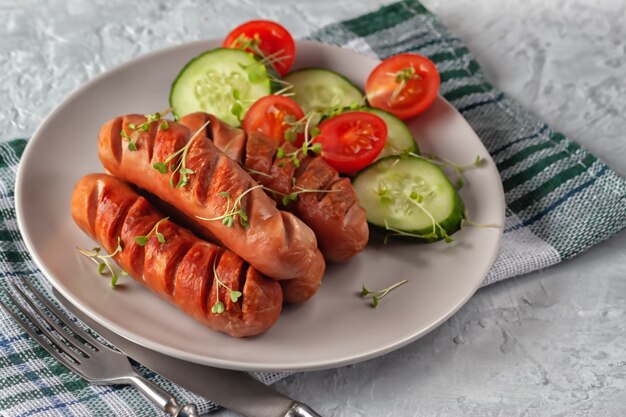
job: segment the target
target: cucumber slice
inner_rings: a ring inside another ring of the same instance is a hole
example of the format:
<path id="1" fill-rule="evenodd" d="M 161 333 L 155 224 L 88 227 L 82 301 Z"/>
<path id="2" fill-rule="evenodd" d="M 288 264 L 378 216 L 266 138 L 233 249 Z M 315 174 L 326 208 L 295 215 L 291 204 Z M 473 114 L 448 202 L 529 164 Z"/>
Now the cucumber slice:
<path id="1" fill-rule="evenodd" d="M 366 210 L 367 221 L 376 226 L 395 229 L 429 241 L 441 239 L 459 230 L 464 214 L 464 205 L 459 195 L 448 179 L 438 166 L 421 158 L 409 156 L 404 157 L 392 156 L 378 161 L 358 174 L 352 184 L 361 205 Z"/>
<path id="2" fill-rule="evenodd" d="M 295 94 L 293 98 L 302 108 L 306 115 L 311 111 L 326 112 L 331 110 L 348 106 L 354 103 L 359 103 L 363 100 L 364 94 L 350 81 L 343 76 L 331 70 L 316 68 L 307 68 L 290 73 L 285 76 L 284 81 L 288 82 L 293 85 Z"/>
<path id="3" fill-rule="evenodd" d="M 178 75 L 172 85 L 170 93 L 170 105 L 174 107 L 177 115 L 182 116 L 192 112 L 201 111 L 213 114 L 233 126 L 238 127 L 248 108 L 258 99 L 271 93 L 270 79 L 265 66 L 255 59 L 253 55 L 237 49 L 218 48 L 203 53 L 189 61 Z M 241 111 L 237 112 L 239 105 Z M 235 113 L 239 113 L 239 118 Z"/>
<path id="4" fill-rule="evenodd" d="M 405 123 L 394 115 L 385 111 L 379 109 L 368 107 L 360 107 L 355 111 L 364 111 L 369 112 L 378 116 L 384 120 L 387 126 L 388 131 L 388 135 L 386 143 L 377 160 L 393 155 L 400 155 L 409 152 L 419 154 L 419 149 L 415 140 L 409 129 Z"/>

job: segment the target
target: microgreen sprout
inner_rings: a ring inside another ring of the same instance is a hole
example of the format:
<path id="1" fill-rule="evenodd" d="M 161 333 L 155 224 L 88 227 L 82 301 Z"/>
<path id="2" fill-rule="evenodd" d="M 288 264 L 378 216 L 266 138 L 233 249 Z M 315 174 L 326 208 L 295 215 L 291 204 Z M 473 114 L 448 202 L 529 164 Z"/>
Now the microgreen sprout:
<path id="1" fill-rule="evenodd" d="M 322 114 L 314 111 L 308 114 L 303 118 L 293 123 L 291 128 L 296 129 L 291 133 L 288 134 L 289 130 L 285 133 L 285 140 L 288 136 L 297 135 L 300 129 L 298 126 L 304 122 L 303 132 L 304 134 L 304 140 L 301 147 L 292 152 L 286 153 L 283 147 L 278 147 L 276 155 L 279 158 L 287 157 L 290 162 L 298 169 L 300 165 L 299 155 L 301 152 L 303 156 L 307 156 L 309 151 L 319 155 L 322 151 L 322 145 L 319 143 L 312 143 L 314 138 L 320 133 L 319 129 L 316 127 Z M 282 162 L 277 165 L 282 167 Z M 313 123 L 314 127 L 310 127 Z"/>
<path id="2" fill-rule="evenodd" d="M 475 222 L 470 219 L 469 213 L 466 208 L 464 215 L 461 221 L 460 227 L 463 228 L 469 226 L 473 227 L 488 228 L 501 228 L 501 226 L 493 223 L 479 223 Z"/>
<path id="3" fill-rule="evenodd" d="M 174 108 L 169 108 L 163 111 L 150 114 L 145 114 L 146 121 L 138 125 L 134 123 L 129 123 L 128 128 L 133 132 L 129 135 L 124 128 L 120 132 L 121 137 L 128 142 L 128 151 L 137 151 L 137 139 L 140 132 L 148 132 L 150 128 L 151 123 L 161 120 L 162 117 L 174 111 Z M 162 120 L 160 127 L 161 130 L 167 130 L 169 127 L 167 120 Z"/>
<path id="4" fill-rule="evenodd" d="M 262 61 L 247 65 L 239 63 L 238 65 L 242 70 L 246 71 L 248 80 L 252 83 L 265 81 L 268 79 L 273 83 L 282 86 L 280 90 L 272 94 L 274 95 L 291 96 L 295 95 L 295 93 L 291 91 L 294 88 L 292 84 L 280 78 L 274 74 L 274 72 L 265 68 L 266 63 L 263 59 Z M 257 100 L 247 100 L 251 103 Z"/>
<path id="5" fill-rule="evenodd" d="M 98 274 L 103 275 L 108 272 L 111 276 L 111 280 L 110 284 L 113 288 L 116 284 L 119 276 L 125 276 L 128 274 L 123 270 L 118 270 L 111 262 L 111 258 L 123 251 L 120 236 L 117 239 L 117 246 L 114 252 L 108 255 L 101 254 L 101 246 L 94 247 L 91 251 L 78 247 L 77 250 L 93 262 L 98 265 Z"/>
<path id="6" fill-rule="evenodd" d="M 327 193 L 340 192 L 343 190 L 336 189 L 332 190 L 318 189 L 310 189 L 299 187 L 296 183 L 296 179 L 292 177 L 292 190 L 295 189 L 296 191 L 286 194 L 273 189 L 267 187 L 263 187 L 263 189 L 269 192 L 277 195 L 282 196 L 282 204 L 286 206 L 291 202 L 297 201 L 299 194 L 308 193 Z"/>
<path id="7" fill-rule="evenodd" d="M 232 43 L 231 47 L 237 48 L 246 51 L 250 51 L 259 57 L 262 64 L 265 65 L 270 65 L 276 71 L 276 64 L 283 61 L 291 58 L 291 56 L 285 53 L 283 49 L 279 50 L 268 55 L 264 53 L 260 47 L 262 40 L 256 33 L 252 38 L 244 34 L 242 34 Z"/>
<path id="8" fill-rule="evenodd" d="M 477 168 L 483 165 L 485 160 L 478 155 L 477 155 L 472 163 L 464 165 L 457 164 L 442 158 L 436 156 L 430 155 L 422 155 L 411 152 L 409 152 L 408 155 L 428 161 L 437 165 L 442 168 L 451 168 L 455 172 L 457 176 L 456 187 L 458 189 L 462 188 L 464 184 L 464 180 L 463 175 L 466 170 L 470 169 Z"/>
<path id="9" fill-rule="evenodd" d="M 284 135 L 284 139 L 288 142 L 292 143 L 296 141 L 298 135 L 304 132 L 305 118 L 298 120 L 296 120 L 295 116 L 289 114 L 284 117 L 284 122 L 290 127 L 285 131 Z M 278 157 L 282 157 L 282 155 L 278 155 Z"/>
<path id="10" fill-rule="evenodd" d="M 247 167 L 243 167 L 245 171 L 251 174 L 253 174 L 263 176 L 269 178 L 273 178 L 273 176 L 269 174 L 256 170 Z"/>
<path id="11" fill-rule="evenodd" d="M 241 202 L 244 196 L 256 189 L 264 187 L 261 185 L 257 185 L 244 191 L 237 197 L 233 200 L 231 194 L 227 191 L 218 192 L 220 196 L 227 199 L 227 204 L 223 215 L 211 218 L 196 216 L 198 218 L 205 221 L 213 221 L 222 220 L 222 224 L 228 227 L 232 227 L 235 221 L 235 216 L 239 217 L 239 224 L 243 227 L 249 227 L 249 218 L 241 206 Z"/>
<path id="12" fill-rule="evenodd" d="M 397 72 L 391 72 L 386 74 L 395 77 L 395 82 L 397 86 L 392 93 L 389 99 L 389 105 L 392 106 L 404 89 L 409 81 L 413 79 L 418 80 L 422 78 L 415 70 L 414 66 L 409 66 Z"/>
<path id="13" fill-rule="evenodd" d="M 178 189 L 187 185 L 189 181 L 188 175 L 194 174 L 196 172 L 186 167 L 186 162 L 187 154 L 191 145 L 194 140 L 206 127 L 211 122 L 208 121 L 203 125 L 194 133 L 185 146 L 168 156 L 165 161 L 153 163 L 153 168 L 157 170 L 162 174 L 166 174 L 170 163 L 177 157 L 179 158 L 176 164 L 172 165 L 170 180 L 170 185 Z M 174 186 L 174 177 L 177 171 L 180 175 L 178 183 Z"/>
<path id="14" fill-rule="evenodd" d="M 342 105 L 337 105 L 329 107 L 324 109 L 322 113 L 324 117 L 329 118 L 336 116 L 343 113 L 348 109 L 353 111 L 358 110 L 365 105 L 367 100 L 366 96 L 363 96 L 360 101 L 352 101 L 348 106 Z"/>
<path id="15" fill-rule="evenodd" d="M 136 139 L 134 140 L 128 135 L 124 129 L 122 129 L 120 133 L 121 137 L 125 139 L 128 143 L 128 150 L 131 151 L 136 151 L 137 149 L 136 143 Z M 133 137 L 136 136 L 134 133 L 133 131 Z"/>
<path id="16" fill-rule="evenodd" d="M 405 279 L 394 284 L 384 289 L 376 291 L 372 291 L 368 290 L 365 286 L 362 286 L 362 289 L 359 295 L 364 298 L 368 297 L 372 297 L 371 307 L 377 308 L 379 304 L 380 300 L 381 300 L 390 292 L 402 285 L 406 284 L 409 281 Z"/>
<path id="17" fill-rule="evenodd" d="M 219 290 L 220 286 L 225 288 L 229 292 L 229 296 L 232 302 L 237 302 L 240 297 L 242 296 L 242 292 L 233 290 L 222 282 L 219 277 L 216 266 L 217 260 L 215 260 L 213 264 L 213 270 L 215 281 L 216 300 L 211 309 L 212 314 L 222 314 L 225 310 L 224 303 L 220 299 L 220 295 Z"/>
<path id="18" fill-rule="evenodd" d="M 237 120 L 241 122 L 243 118 L 243 109 L 244 111 L 243 103 L 240 96 L 240 91 L 237 89 L 233 89 L 232 93 L 233 99 L 233 103 L 230 108 L 230 113 L 234 115 L 237 119 Z"/>
<path id="19" fill-rule="evenodd" d="M 435 221 L 431 213 L 421 206 L 421 207 L 424 212 L 430 219 L 432 223 L 432 229 L 430 232 L 421 234 L 406 232 L 389 226 L 387 219 L 384 219 L 385 229 L 394 233 L 387 234 L 384 239 L 384 243 L 387 244 L 390 238 L 394 236 L 401 236 L 429 240 L 436 240 L 443 238 L 446 243 L 451 243 L 456 240 L 451 237 L 441 225 L 441 224 Z"/>
<path id="20" fill-rule="evenodd" d="M 141 236 L 137 236 L 134 238 L 136 243 L 140 246 L 145 246 L 148 242 L 150 236 L 154 233 L 158 241 L 162 244 L 166 242 L 164 235 L 160 233 L 158 229 L 160 224 L 169 219 L 169 217 L 165 217 L 157 222 L 149 232 L 145 235 Z"/>

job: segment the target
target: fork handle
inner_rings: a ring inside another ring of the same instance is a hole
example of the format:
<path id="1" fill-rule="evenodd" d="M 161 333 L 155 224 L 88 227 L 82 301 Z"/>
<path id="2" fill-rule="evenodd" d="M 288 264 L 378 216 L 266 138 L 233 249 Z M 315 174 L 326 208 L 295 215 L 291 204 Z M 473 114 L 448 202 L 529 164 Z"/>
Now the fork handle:
<path id="1" fill-rule="evenodd" d="M 176 417 L 198 417 L 197 409 L 194 404 L 187 404 L 179 405 L 174 397 L 166 391 L 152 382 L 137 374 L 128 376 L 128 382 L 135 386 L 139 391 L 156 404 L 163 410 L 170 415 Z"/>
<path id="2" fill-rule="evenodd" d="M 287 412 L 284 417 L 322 417 L 312 409 L 305 404 L 297 402 L 294 403 Z"/>

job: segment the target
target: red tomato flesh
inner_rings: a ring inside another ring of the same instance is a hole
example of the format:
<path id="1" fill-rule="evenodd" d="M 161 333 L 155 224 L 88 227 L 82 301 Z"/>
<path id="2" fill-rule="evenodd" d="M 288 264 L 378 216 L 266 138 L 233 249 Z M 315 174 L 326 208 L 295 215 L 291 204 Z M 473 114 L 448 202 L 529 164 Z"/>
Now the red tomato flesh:
<path id="1" fill-rule="evenodd" d="M 338 115 L 322 122 L 318 127 L 320 131 L 319 135 L 314 138 L 313 142 L 321 144 L 322 148 L 321 157 L 340 173 L 349 174 L 355 173 L 372 163 L 382 150 L 387 138 L 387 126 L 381 118 L 373 114 L 360 111 L 356 111 Z"/>
<path id="2" fill-rule="evenodd" d="M 440 85 L 440 79 L 439 74 L 434 63 L 427 58 L 418 54 L 404 53 L 389 58 L 383 61 L 372 71 L 367 80 L 365 88 L 368 101 L 372 107 L 376 107 L 391 113 L 404 120 L 416 116 L 426 110 L 433 102 L 437 96 Z"/>
<path id="3" fill-rule="evenodd" d="M 269 95 L 257 100 L 247 111 L 242 124 L 243 129 L 247 132 L 258 132 L 276 140 L 280 144 L 285 141 L 285 132 L 293 125 L 286 120 L 290 115 L 292 120 L 299 121 L 305 117 L 303 111 L 295 101 L 287 97 L 276 95 Z M 295 146 L 301 146 L 304 138 L 303 133 L 297 133 L 294 143 Z"/>
<path id="4" fill-rule="evenodd" d="M 290 33 L 282 26 L 276 22 L 264 20 L 254 20 L 245 23 L 237 27 L 228 34 L 223 43 L 223 47 L 240 49 L 246 46 L 246 42 L 251 41 L 252 45 L 245 49 L 248 51 L 263 58 L 268 58 L 273 67 L 283 76 L 290 70 L 295 58 L 295 43 Z"/>

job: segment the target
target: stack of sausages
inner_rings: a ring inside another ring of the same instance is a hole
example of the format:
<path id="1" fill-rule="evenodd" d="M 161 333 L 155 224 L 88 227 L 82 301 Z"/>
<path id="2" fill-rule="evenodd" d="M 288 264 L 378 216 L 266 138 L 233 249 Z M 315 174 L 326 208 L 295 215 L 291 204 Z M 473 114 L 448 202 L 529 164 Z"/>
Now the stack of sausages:
<path id="1" fill-rule="evenodd" d="M 230 127 L 211 115 L 200 113 L 181 118 L 180 123 L 158 120 L 150 122 L 143 115 L 126 115 L 107 122 L 100 130 L 98 148 L 100 161 L 110 174 L 91 174 L 81 179 L 75 187 L 72 199 L 72 216 L 81 229 L 100 243 L 107 252 L 114 253 L 119 241 L 122 249 L 112 257 L 128 274 L 208 327 L 236 337 L 254 336 L 270 328 L 278 319 L 283 302 L 302 302 L 315 295 L 324 274 L 325 261 L 345 261 L 363 249 L 369 237 L 364 211 L 359 205 L 349 180 L 341 177 L 320 158 L 303 155 L 298 169 L 292 164 L 282 163 L 276 156 L 277 144 L 257 134 L 246 135 L 242 130 Z M 258 184 L 287 195 L 295 185 L 301 189 L 338 191 L 301 193 L 294 203 L 285 207 L 288 211 L 278 210 L 276 201 Z M 140 246 L 135 238 L 148 235 L 148 240 Z M 230 298 L 231 291 L 241 293 L 240 297 Z M 220 301 L 223 309 L 211 309 Z M 160 235 L 152 233 L 156 225 Z M 257 173 L 254 179 L 247 171 Z"/>

